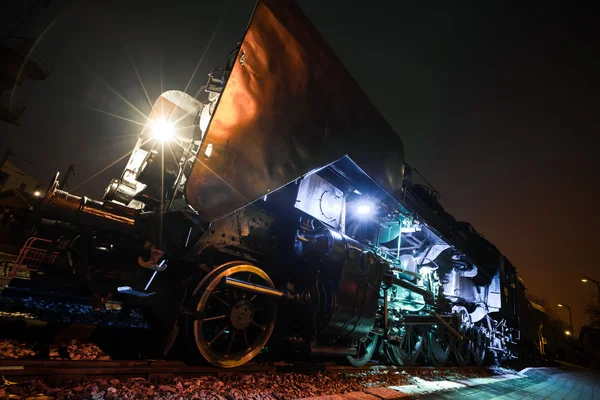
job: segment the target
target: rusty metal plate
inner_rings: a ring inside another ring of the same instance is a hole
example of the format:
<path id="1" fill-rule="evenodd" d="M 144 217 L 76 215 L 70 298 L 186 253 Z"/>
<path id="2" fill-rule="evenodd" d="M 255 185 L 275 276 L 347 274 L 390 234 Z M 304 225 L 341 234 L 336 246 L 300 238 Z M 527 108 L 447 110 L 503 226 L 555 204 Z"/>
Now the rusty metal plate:
<path id="1" fill-rule="evenodd" d="M 203 145 L 187 182 L 185 193 L 188 203 L 197 210 L 205 221 L 214 221 L 315 169 L 319 168 L 347 155 L 389 193 L 394 194 L 401 188 L 403 168 L 403 145 L 400 138 L 373 105 L 298 6 L 290 1 L 263 0 L 258 3 L 244 38 L 234 67 L 217 106 Z M 209 158 L 205 157 L 205 150 L 209 145 L 213 148 Z"/>

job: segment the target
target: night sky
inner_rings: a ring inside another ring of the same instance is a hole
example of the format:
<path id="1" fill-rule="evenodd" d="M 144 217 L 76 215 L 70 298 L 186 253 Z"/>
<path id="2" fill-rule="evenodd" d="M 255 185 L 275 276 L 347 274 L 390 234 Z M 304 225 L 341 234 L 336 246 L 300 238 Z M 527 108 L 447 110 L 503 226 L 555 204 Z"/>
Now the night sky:
<path id="1" fill-rule="evenodd" d="M 600 280 L 596 239 L 600 218 L 596 208 L 600 179 L 598 160 L 600 125 L 600 41 L 595 28 L 599 13 L 580 4 L 556 6 L 546 2 L 513 8 L 506 2 L 457 3 L 418 1 L 363 2 L 303 0 L 298 2 L 373 102 L 403 139 L 407 163 L 421 171 L 442 195 L 442 205 L 459 220 L 467 220 L 502 251 L 518 269 L 531 293 L 547 298 L 550 303 L 565 302 L 573 307 L 576 332 L 585 321 L 583 306 L 594 298 L 596 288 L 579 282 L 584 273 Z M 141 126 L 103 114 L 91 108 L 143 122 L 143 118 L 113 92 L 117 91 L 146 115 L 151 108 L 133 67 L 132 60 L 153 103 L 163 89 L 184 89 L 200 63 L 187 91 L 193 95 L 205 83 L 208 71 L 220 65 L 242 36 L 254 6 L 254 1 L 79 1 L 54 0 L 46 7 L 40 4 L 16 34 L 40 37 L 38 47 L 55 70 L 45 82 L 27 81 L 15 91 L 14 99 L 28 106 L 19 128 L 0 122 L 0 152 L 11 146 L 15 153 L 35 162 L 34 166 L 20 165 L 47 183 L 55 170 L 64 171 L 69 163 L 76 164 L 72 188 L 132 149 Z M 121 175 L 122 163 L 75 189 L 75 193 L 99 198 L 110 178 Z M 25 12 L 26 3 L 0 16 L 2 31 L 11 31 Z M 559 315 L 568 319 L 567 311 L 559 310 Z"/>

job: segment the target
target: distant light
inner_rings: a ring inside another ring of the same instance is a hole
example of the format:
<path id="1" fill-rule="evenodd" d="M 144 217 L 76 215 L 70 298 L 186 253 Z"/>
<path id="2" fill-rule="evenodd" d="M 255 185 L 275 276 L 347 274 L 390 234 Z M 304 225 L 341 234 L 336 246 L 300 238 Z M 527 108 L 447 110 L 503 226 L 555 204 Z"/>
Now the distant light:
<path id="1" fill-rule="evenodd" d="M 174 129 L 173 124 L 163 119 L 161 119 L 154 122 L 152 128 L 153 136 L 158 139 L 162 141 L 168 141 L 172 139 L 174 135 Z"/>
<path id="2" fill-rule="evenodd" d="M 41 192 L 38 190 L 37 190 L 32 194 L 36 197 L 40 197 L 41 196 Z"/>
<path id="3" fill-rule="evenodd" d="M 213 148 L 213 146 L 212 144 L 208 144 L 206 149 L 205 152 L 205 157 L 207 157 L 207 158 L 211 156 Z"/>
<path id="4" fill-rule="evenodd" d="M 356 189 L 352 192 L 358 195 L 362 195 L 362 193 Z"/>
<path id="5" fill-rule="evenodd" d="M 588 282 L 588 279 L 584 278 L 583 279 L 582 277 L 581 282 L 586 283 Z"/>
<path id="6" fill-rule="evenodd" d="M 367 215 L 371 213 L 372 212 L 372 208 L 371 205 L 367 204 L 362 204 L 357 207 L 357 213 L 360 215 Z"/>
<path id="7" fill-rule="evenodd" d="M 564 306 L 560 303 L 558 303 L 558 307 L 562 307 Z"/>
<path id="8" fill-rule="evenodd" d="M 571 334 L 572 333 L 568 330 L 566 330 L 565 333 L 565 335 L 570 336 Z"/>

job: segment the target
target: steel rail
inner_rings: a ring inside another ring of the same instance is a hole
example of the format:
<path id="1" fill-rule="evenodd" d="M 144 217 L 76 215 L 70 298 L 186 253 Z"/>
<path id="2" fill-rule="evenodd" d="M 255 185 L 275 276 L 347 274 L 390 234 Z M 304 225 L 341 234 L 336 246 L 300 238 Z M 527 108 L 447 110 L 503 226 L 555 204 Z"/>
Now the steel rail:
<path id="1" fill-rule="evenodd" d="M 131 378 L 143 378 L 154 383 L 171 382 L 175 376 L 185 377 L 208 376 L 222 377 L 237 374 L 277 373 L 292 372 L 300 373 L 307 372 L 355 373 L 368 372 L 434 370 L 480 370 L 484 368 L 474 366 L 456 367 L 445 367 L 439 368 L 424 366 L 401 367 L 378 365 L 368 365 L 361 367 L 357 367 L 319 363 L 315 364 L 305 363 L 297 364 L 277 363 L 273 365 L 256 363 L 249 363 L 239 367 L 227 369 L 208 366 L 191 366 L 179 361 L 152 360 L 138 361 L 74 361 L 52 360 L 0 360 L 0 376 L 9 381 L 23 383 L 40 379 L 54 385 L 60 385 L 70 381 L 76 381 L 99 376 L 124 379 Z"/>

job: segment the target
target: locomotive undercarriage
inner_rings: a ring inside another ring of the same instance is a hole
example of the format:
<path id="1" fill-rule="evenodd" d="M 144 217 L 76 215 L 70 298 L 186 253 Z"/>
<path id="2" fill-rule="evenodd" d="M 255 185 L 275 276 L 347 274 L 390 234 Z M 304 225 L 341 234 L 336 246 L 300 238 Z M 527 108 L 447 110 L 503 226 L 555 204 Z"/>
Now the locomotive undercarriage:
<path id="1" fill-rule="evenodd" d="M 90 273 L 99 263 L 110 264 L 100 274 L 104 284 L 113 284 L 111 293 L 146 311 L 152 325 L 165 336 L 163 356 L 177 347 L 176 340 L 191 342 L 203 358 L 214 365 L 232 367 L 245 363 L 267 348 L 274 357 L 345 356 L 352 365 L 363 365 L 372 360 L 400 365 L 415 364 L 423 360 L 435 366 L 445 365 L 450 358 L 458 365 L 483 364 L 492 351 L 504 359 L 512 356 L 508 350 L 510 334 L 505 322 L 497 323 L 488 316 L 473 322 L 483 304 L 471 303 L 469 298 L 448 296 L 439 273 L 468 275 L 473 268 L 466 267 L 464 258 L 456 265 L 455 252 L 429 228 L 401 207 L 391 208 L 382 195 L 368 196 L 368 202 L 374 212 L 367 219 L 350 217 L 363 197 L 345 173 L 344 204 L 329 203 L 329 208 L 348 211 L 337 225 L 323 222 L 332 211 L 322 209 L 327 192 L 337 190 L 328 178 L 341 187 L 338 165 L 333 165 L 291 184 L 216 222 L 204 227 L 181 226 L 180 210 L 165 214 L 162 221 L 163 237 L 145 234 L 147 240 L 127 241 L 130 262 L 123 263 L 124 245 L 114 234 L 98 234 L 92 229 L 82 233 L 76 227 L 69 250 L 72 268 L 87 279 L 89 288 L 103 300 L 110 289 L 101 289 Z M 319 215 L 310 215 L 298 206 L 299 201 L 309 202 L 320 199 Z M 158 242 L 167 243 L 174 251 L 155 249 Z M 148 215 L 145 227 L 152 230 L 154 215 Z M 143 249 L 136 262 L 131 253 L 134 248 Z M 193 245 L 178 244 L 174 237 L 184 238 Z M 189 239 L 196 228 L 200 238 L 193 242 Z M 111 252 L 122 264 L 115 268 Z M 52 187 L 51 199 L 62 193 Z M 310 196 L 302 191 L 311 185 Z M 376 193 L 372 187 L 364 192 Z M 354 231 L 354 239 L 346 234 Z M 120 280 L 116 292 L 113 285 Z M 172 235 L 178 229 L 182 234 Z"/>

